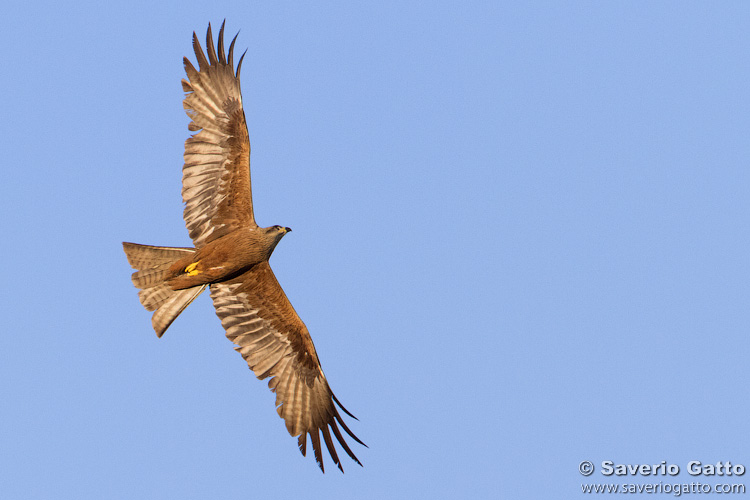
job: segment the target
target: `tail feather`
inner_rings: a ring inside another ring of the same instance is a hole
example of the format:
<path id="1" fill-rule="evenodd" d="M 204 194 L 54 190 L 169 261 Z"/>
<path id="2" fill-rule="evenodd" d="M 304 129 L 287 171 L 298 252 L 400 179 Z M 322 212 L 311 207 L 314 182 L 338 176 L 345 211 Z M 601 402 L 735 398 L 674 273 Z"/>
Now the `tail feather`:
<path id="1" fill-rule="evenodd" d="M 156 310 L 164 304 L 176 294 L 165 282 L 161 282 L 149 287 L 141 289 L 139 292 L 139 298 L 142 304 L 147 311 L 152 311 Z"/>
<path id="2" fill-rule="evenodd" d="M 132 267 L 139 270 L 158 266 L 162 264 L 170 264 L 179 259 L 194 252 L 194 248 L 154 246 L 123 242 L 123 247 L 129 262 Z"/>
<path id="3" fill-rule="evenodd" d="M 173 290 L 164 280 L 171 265 L 178 260 L 195 251 L 191 248 L 165 247 L 145 245 L 124 242 L 123 247 L 130 265 L 137 270 L 131 277 L 133 284 L 139 289 L 139 300 L 148 311 L 155 311 L 152 317 L 152 325 L 158 337 L 162 335 L 181 312 L 205 290 L 205 285 L 177 291 Z"/>
<path id="4" fill-rule="evenodd" d="M 167 329 L 182 311 L 199 295 L 204 291 L 206 285 L 180 290 L 176 292 L 153 313 L 152 320 L 152 325 L 159 339 Z"/>
<path id="5" fill-rule="evenodd" d="M 163 282 L 166 273 L 170 266 L 170 263 L 165 263 L 148 269 L 144 269 L 133 273 L 131 278 L 134 286 L 141 289 L 153 286 Z"/>

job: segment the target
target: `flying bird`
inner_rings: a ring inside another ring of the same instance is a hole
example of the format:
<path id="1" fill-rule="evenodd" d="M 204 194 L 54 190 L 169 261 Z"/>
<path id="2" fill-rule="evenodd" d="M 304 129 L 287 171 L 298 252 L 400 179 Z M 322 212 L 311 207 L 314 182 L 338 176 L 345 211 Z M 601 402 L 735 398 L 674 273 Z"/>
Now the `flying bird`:
<path id="1" fill-rule="evenodd" d="M 152 326 L 160 338 L 182 311 L 208 287 L 214 306 L 228 337 L 259 379 L 269 378 L 268 386 L 276 395 L 276 408 L 290 435 L 298 438 L 298 447 L 304 457 L 309 434 L 317 464 L 324 473 L 320 433 L 334 463 L 343 471 L 331 434 L 356 464 L 362 465 L 345 441 L 340 428 L 357 442 L 365 446 L 347 426 L 337 408 L 354 418 L 341 404 L 333 393 L 324 374 L 310 334 L 277 281 L 268 261 L 276 245 L 291 229 L 284 226 L 259 227 L 254 219 L 250 173 L 250 145 L 240 90 L 240 72 L 244 53 L 234 69 L 233 57 L 236 35 L 226 54 L 224 48 L 224 23 L 219 33 L 217 53 L 209 23 L 204 53 L 195 32 L 192 43 L 199 69 L 184 57 L 187 79 L 181 80 L 185 96 L 183 106 L 191 120 L 188 129 L 195 133 L 186 140 L 182 181 L 185 223 L 195 248 L 153 246 L 124 242 L 123 247 L 131 266 L 138 271 L 132 273 L 132 282 L 139 290 L 140 303 L 149 311 L 153 311 Z"/>

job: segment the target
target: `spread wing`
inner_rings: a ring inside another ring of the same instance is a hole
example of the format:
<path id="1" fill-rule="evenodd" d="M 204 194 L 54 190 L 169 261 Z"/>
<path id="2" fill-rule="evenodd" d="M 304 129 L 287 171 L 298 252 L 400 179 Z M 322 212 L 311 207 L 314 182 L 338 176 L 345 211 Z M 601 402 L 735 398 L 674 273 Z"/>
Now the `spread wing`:
<path id="1" fill-rule="evenodd" d="M 227 59 L 224 49 L 224 24 L 220 31 L 218 41 L 219 49 L 217 55 L 209 23 L 206 41 L 208 60 L 194 32 L 193 37 L 193 46 L 199 67 L 199 71 L 184 57 L 184 65 L 188 80 L 182 80 L 183 89 L 187 94 L 182 104 L 191 120 L 189 130 L 199 132 L 188 138 L 185 144 L 182 197 L 185 204 L 184 217 L 189 234 L 197 248 L 241 226 L 255 226 L 252 204 L 249 160 L 250 146 L 240 90 L 240 72 L 243 55 L 239 62 L 235 73 L 233 65 L 233 51 L 236 38 L 231 42 Z"/>
<path id="2" fill-rule="evenodd" d="M 294 437 L 298 436 L 298 447 L 305 456 L 307 437 L 309 433 L 317 463 L 324 472 L 320 438 L 321 433 L 333 461 L 343 471 L 331 435 L 331 431 L 347 454 L 357 463 L 361 464 L 343 438 L 339 425 L 357 442 L 364 445 L 349 429 L 343 421 L 335 405 L 355 419 L 338 401 L 332 392 L 324 375 L 308 330 L 291 305 L 267 262 L 262 262 L 241 275 L 229 281 L 211 285 L 211 296 L 228 338 L 234 342 L 251 369 L 260 380 L 269 377 L 268 387 L 276 394 L 277 412 L 285 421 L 288 432 Z"/>

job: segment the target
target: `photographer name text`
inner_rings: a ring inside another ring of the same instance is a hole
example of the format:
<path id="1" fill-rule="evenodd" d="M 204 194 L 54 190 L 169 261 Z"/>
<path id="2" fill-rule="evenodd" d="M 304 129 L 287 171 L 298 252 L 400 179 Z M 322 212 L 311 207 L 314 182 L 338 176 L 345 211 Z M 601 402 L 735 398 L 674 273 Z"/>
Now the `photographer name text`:
<path id="1" fill-rule="evenodd" d="M 675 476 L 679 474 L 681 470 L 677 464 L 669 463 L 662 461 L 657 464 L 617 464 L 612 461 L 602 461 L 600 471 L 603 476 Z M 745 474 L 745 466 L 741 464 L 734 464 L 729 461 L 724 462 L 720 461 L 715 463 L 703 463 L 700 461 L 691 461 L 686 464 L 685 469 L 690 476 L 741 476 Z"/>

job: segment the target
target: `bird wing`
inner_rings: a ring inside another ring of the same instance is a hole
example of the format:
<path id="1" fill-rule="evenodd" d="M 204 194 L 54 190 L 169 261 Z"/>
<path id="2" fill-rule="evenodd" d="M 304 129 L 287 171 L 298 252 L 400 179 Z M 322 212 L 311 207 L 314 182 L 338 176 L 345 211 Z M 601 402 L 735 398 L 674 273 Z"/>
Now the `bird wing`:
<path id="1" fill-rule="evenodd" d="M 238 345 L 234 348 L 240 352 L 259 380 L 271 377 L 268 383 L 270 390 L 276 393 L 277 412 L 285 421 L 288 432 L 294 437 L 298 437 L 298 446 L 304 457 L 306 453 L 306 440 L 309 433 L 317 463 L 324 472 L 319 431 L 323 435 L 324 441 L 335 464 L 343 471 L 332 440 L 329 427 L 345 451 L 356 463 L 361 464 L 347 444 L 339 429 L 338 424 L 357 442 L 364 445 L 349 429 L 343 421 L 334 403 L 351 417 L 356 418 L 341 405 L 331 390 L 322 369 L 309 333 L 280 286 L 267 262 L 263 262 L 231 280 L 211 285 L 211 296 L 228 338 Z"/>
<path id="2" fill-rule="evenodd" d="M 224 23 L 221 28 L 218 39 L 218 55 L 214 46 L 210 23 L 206 39 L 208 60 L 202 49 L 195 33 L 193 33 L 193 46 L 199 67 L 199 72 L 188 59 L 184 57 L 184 65 L 188 80 L 182 79 L 183 90 L 187 93 L 182 105 L 191 119 L 189 130 L 198 132 L 187 139 L 185 144 L 182 197 L 185 203 L 184 217 L 189 234 L 197 248 L 242 226 L 256 226 L 253 213 L 250 176 L 250 145 L 240 90 L 240 72 L 243 55 L 234 72 L 233 53 L 236 36 L 231 43 L 227 59 L 224 49 Z"/>

